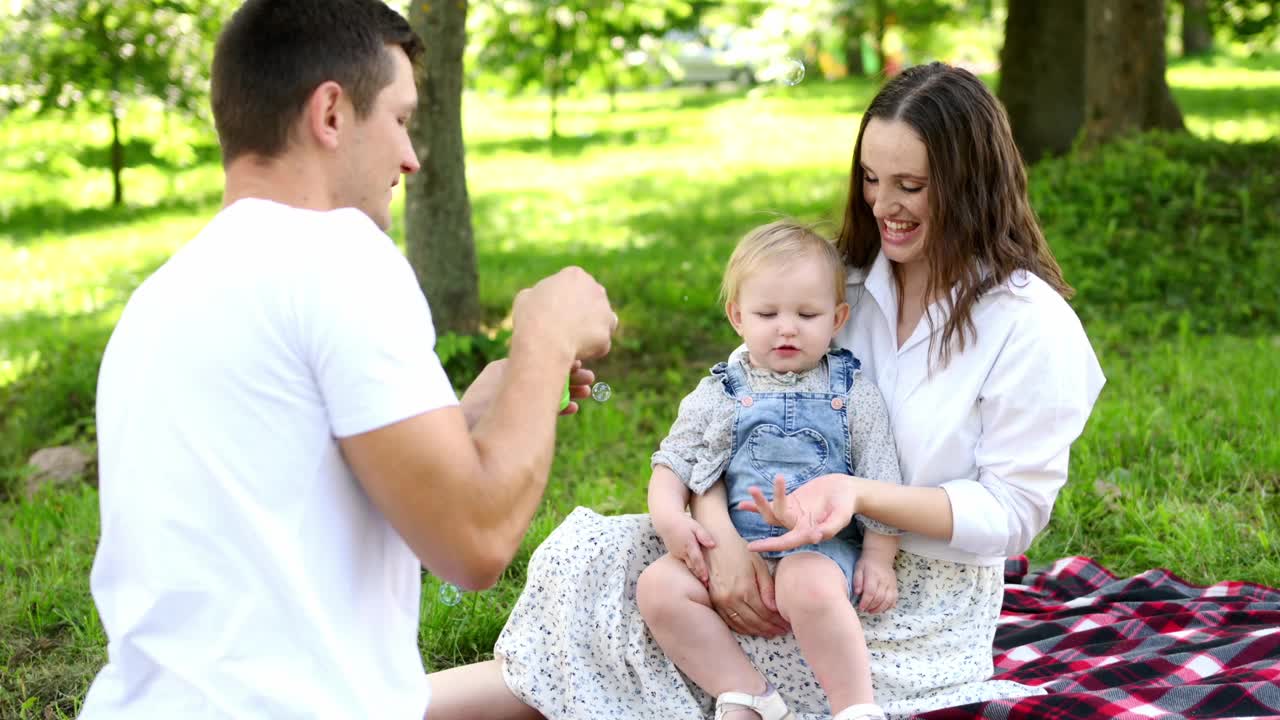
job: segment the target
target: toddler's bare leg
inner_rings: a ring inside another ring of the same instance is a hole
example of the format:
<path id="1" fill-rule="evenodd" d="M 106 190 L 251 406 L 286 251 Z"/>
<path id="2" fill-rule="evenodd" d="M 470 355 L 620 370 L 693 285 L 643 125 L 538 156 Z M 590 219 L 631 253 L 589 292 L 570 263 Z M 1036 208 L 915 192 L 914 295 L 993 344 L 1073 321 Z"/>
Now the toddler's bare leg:
<path id="1" fill-rule="evenodd" d="M 790 623 L 802 652 L 827 696 L 833 714 L 851 705 L 874 702 L 868 653 L 861 625 L 847 592 L 844 574 L 835 562 L 822 554 L 806 552 L 784 557 L 780 562 L 776 574 L 775 591 L 780 614 Z"/>
<path id="2" fill-rule="evenodd" d="M 654 638 L 673 663 L 705 691 L 713 696 L 730 691 L 738 691 L 760 696 L 767 688 L 766 680 L 754 667 L 723 620 L 712 608 L 708 591 L 680 560 L 665 554 L 641 574 L 637 588 L 637 600 L 641 614 Z"/>

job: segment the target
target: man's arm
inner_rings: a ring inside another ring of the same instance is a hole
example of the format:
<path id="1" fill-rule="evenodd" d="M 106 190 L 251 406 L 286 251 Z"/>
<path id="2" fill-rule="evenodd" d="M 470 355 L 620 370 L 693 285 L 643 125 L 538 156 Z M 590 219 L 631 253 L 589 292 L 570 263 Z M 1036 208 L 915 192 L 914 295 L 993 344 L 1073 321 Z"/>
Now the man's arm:
<path id="1" fill-rule="evenodd" d="M 517 298 L 511 353 L 492 401 L 470 430 L 463 410 L 456 406 L 427 412 L 369 432 L 339 439 L 345 458 L 371 498 L 430 571 L 469 590 L 487 587 L 496 582 L 520 545 L 545 488 L 553 454 L 555 426 L 564 380 L 576 357 L 596 357 L 608 351 L 609 336 L 616 321 L 602 288 L 581 270 L 571 269 L 550 278 Z"/>

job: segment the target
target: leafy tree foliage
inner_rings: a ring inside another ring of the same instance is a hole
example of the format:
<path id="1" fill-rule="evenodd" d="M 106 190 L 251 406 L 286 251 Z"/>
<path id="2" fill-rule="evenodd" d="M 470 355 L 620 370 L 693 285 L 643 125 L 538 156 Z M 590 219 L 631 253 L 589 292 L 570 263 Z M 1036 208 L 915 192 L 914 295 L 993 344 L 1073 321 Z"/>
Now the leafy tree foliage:
<path id="1" fill-rule="evenodd" d="M 481 0 L 472 3 L 468 20 L 470 67 L 494 75 L 511 92 L 534 88 L 545 90 L 551 98 L 551 138 L 557 137 L 556 100 L 566 89 L 586 80 L 599 87 L 616 87 L 634 67 L 626 62 L 628 53 L 654 46 L 656 35 L 691 13 L 691 4 L 683 0 Z"/>
<path id="2" fill-rule="evenodd" d="M 1275 0 L 1209 0 L 1209 15 L 1213 26 L 1227 29 L 1235 39 L 1249 44 L 1268 45 L 1274 43 L 1280 36 L 1280 3 Z"/>
<path id="3" fill-rule="evenodd" d="M 127 101 L 145 97 L 157 98 L 176 110 L 200 115 L 206 103 L 211 44 L 227 10 L 228 0 L 28 0 L 4 20 L 4 33 L 0 43 L 0 100 L 8 107 L 27 106 L 41 112 L 69 111 L 81 106 L 110 117 L 112 128 L 111 161 L 114 185 L 113 204 L 122 205 L 124 198 L 121 176 L 124 162 L 121 121 Z"/>

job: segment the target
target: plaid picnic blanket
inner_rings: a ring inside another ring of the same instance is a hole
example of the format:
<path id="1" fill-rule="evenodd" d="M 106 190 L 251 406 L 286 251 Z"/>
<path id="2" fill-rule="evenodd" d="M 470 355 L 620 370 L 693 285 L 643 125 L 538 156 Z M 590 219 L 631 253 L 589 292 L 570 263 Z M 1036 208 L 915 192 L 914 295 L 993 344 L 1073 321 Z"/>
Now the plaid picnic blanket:
<path id="1" fill-rule="evenodd" d="M 1174 717 L 1217 718 L 1280 717 L 1280 590 L 1244 582 L 1222 582 L 1206 588 L 1189 584 L 1166 570 L 1152 570 L 1130 578 L 1118 578 L 1087 557 L 1061 559 L 1047 570 L 1028 574 L 1027 559 L 1021 556 L 1007 561 L 1005 601 L 995 642 L 995 677 L 1044 687 L 1050 694 L 1017 699 L 999 700 L 930 712 L 917 717 L 929 720 L 976 718 L 1070 720 L 1077 718 L 1147 719 Z"/>

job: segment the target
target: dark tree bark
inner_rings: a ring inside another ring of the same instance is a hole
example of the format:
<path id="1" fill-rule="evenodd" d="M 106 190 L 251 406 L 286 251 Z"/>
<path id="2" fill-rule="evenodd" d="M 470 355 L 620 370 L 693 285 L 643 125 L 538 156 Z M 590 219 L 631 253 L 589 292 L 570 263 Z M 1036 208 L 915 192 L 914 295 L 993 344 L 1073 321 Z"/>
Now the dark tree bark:
<path id="1" fill-rule="evenodd" d="M 1093 147 L 1130 133 L 1153 129 L 1184 130 L 1183 119 L 1166 82 L 1165 25 L 1165 0 L 1087 0 L 1085 58 L 1085 141 Z"/>
<path id="2" fill-rule="evenodd" d="M 467 2 L 410 3 L 410 22 L 423 38 L 426 50 L 418 75 L 419 104 L 410 131 L 423 168 L 407 180 L 405 216 L 407 254 L 431 307 L 436 332 L 474 333 L 479 328 L 480 312 L 477 271 L 469 198 L 466 185 L 461 113 L 465 27 Z"/>
<path id="3" fill-rule="evenodd" d="M 552 147 L 559 138 L 557 122 L 558 114 L 558 99 L 562 86 L 564 74 L 562 63 L 564 59 L 562 52 L 564 44 L 564 30 L 559 23 L 552 19 L 553 27 L 550 52 L 551 60 L 547 65 L 546 84 L 549 93 L 550 105 L 550 133 L 549 137 Z"/>
<path id="4" fill-rule="evenodd" d="M 118 207 L 123 205 L 124 201 L 122 179 L 122 173 L 124 166 L 124 149 L 121 136 L 119 117 L 121 111 L 116 102 L 112 101 L 109 110 L 111 116 L 112 140 L 110 155 L 110 161 L 113 180 L 113 206 Z"/>
<path id="5" fill-rule="evenodd" d="M 1009 0 L 1004 43 L 1000 56 L 1001 71 L 998 95 L 1008 111 L 1015 140 L 1026 163 L 1031 164 L 1047 155 L 1063 153 L 1070 149 L 1084 121 L 1085 7 L 1079 0 Z"/>
<path id="6" fill-rule="evenodd" d="M 887 63 L 887 59 L 884 47 L 884 42 L 886 27 L 886 18 L 888 14 L 887 0 L 875 0 L 874 5 L 874 21 L 873 30 L 875 38 L 877 56 L 881 73 L 884 73 Z"/>
<path id="7" fill-rule="evenodd" d="M 862 77 L 866 75 L 866 69 L 863 62 L 862 43 L 862 37 L 868 26 L 861 3 L 849 2 L 844 9 L 842 21 L 844 32 L 844 50 L 847 76 Z"/>
<path id="8" fill-rule="evenodd" d="M 1207 54 L 1213 50 L 1213 36 L 1207 0 L 1182 0 L 1182 25 L 1181 32 L 1183 56 L 1193 56 Z"/>

